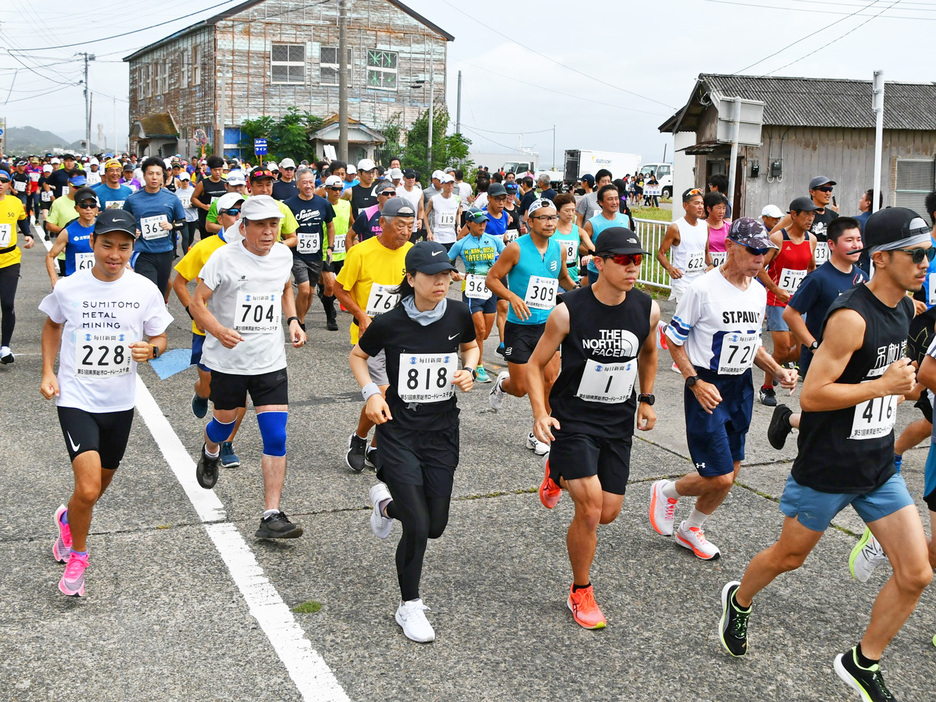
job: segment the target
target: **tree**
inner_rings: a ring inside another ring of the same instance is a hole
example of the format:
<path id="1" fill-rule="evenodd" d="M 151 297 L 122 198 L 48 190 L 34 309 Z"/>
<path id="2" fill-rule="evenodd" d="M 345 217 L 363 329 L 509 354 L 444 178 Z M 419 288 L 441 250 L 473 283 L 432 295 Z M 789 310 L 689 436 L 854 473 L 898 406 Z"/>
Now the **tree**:
<path id="1" fill-rule="evenodd" d="M 323 119 L 291 106 L 288 111 L 281 119 L 277 120 L 270 116 L 265 115 L 253 120 L 244 120 L 241 126 L 241 139 L 238 146 L 248 155 L 253 154 L 254 140 L 258 138 L 266 138 L 269 157 L 278 160 L 288 157 L 298 161 L 303 159 L 314 160 L 314 152 L 310 138 L 322 125 Z"/>
<path id="2" fill-rule="evenodd" d="M 429 118 L 428 109 L 415 121 L 407 134 L 407 140 L 402 159 L 404 166 L 416 169 L 424 183 L 428 182 L 429 175 L 434 171 L 448 167 L 459 168 L 468 172 L 473 164 L 468 157 L 471 141 L 460 134 L 445 135 L 450 121 L 449 114 L 443 103 L 436 106 L 433 118 L 433 139 L 432 158 L 430 164 L 428 150 Z"/>

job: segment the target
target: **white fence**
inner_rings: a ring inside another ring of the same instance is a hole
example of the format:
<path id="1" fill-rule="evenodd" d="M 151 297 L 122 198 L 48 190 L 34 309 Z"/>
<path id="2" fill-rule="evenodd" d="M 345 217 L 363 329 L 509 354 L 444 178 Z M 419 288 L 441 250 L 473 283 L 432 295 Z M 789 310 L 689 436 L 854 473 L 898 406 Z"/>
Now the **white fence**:
<path id="1" fill-rule="evenodd" d="M 645 257 L 642 265 L 638 282 L 647 285 L 667 290 L 671 288 L 669 275 L 656 258 L 656 253 L 660 246 L 670 222 L 646 219 L 634 218 L 634 222 L 636 227 L 635 232 L 640 240 L 644 250 L 650 252 L 650 255 Z"/>

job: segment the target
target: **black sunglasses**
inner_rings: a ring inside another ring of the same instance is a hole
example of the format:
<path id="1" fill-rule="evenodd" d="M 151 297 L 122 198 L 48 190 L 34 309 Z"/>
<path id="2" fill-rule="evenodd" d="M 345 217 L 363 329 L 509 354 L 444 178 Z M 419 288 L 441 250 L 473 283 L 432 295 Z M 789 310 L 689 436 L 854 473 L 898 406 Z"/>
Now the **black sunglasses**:
<path id="1" fill-rule="evenodd" d="M 76 203 L 76 207 L 84 209 L 92 209 L 98 207 L 98 203 L 91 201 L 84 201 L 86 202 Z"/>
<path id="2" fill-rule="evenodd" d="M 771 247 L 763 248 L 757 248 L 749 246 L 744 246 L 748 253 L 755 256 L 762 255 L 766 255 L 771 249 Z"/>
<path id="3" fill-rule="evenodd" d="M 821 186 L 823 187 L 814 188 L 817 190 L 828 193 L 833 191 L 833 187 L 831 186 Z"/>
<path id="4" fill-rule="evenodd" d="M 912 264 L 918 265 L 922 263 L 924 259 L 931 263 L 936 257 L 936 247 L 930 247 L 925 249 L 921 248 L 907 249 L 893 249 L 911 255 Z"/>
<path id="5" fill-rule="evenodd" d="M 231 216 L 237 216 L 242 211 L 238 208 L 231 208 L 223 211 L 221 212 L 224 214 Z"/>

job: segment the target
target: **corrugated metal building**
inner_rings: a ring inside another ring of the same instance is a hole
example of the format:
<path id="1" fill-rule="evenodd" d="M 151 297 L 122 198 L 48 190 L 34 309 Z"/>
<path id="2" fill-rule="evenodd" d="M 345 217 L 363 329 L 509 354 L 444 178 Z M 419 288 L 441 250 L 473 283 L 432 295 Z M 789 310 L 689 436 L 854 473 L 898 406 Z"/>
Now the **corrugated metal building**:
<path id="1" fill-rule="evenodd" d="M 206 139 L 215 152 L 236 153 L 242 121 L 267 115 L 278 119 L 294 106 L 324 119 L 338 112 L 338 0 L 250 0 L 142 48 L 123 59 L 130 64 L 130 101 L 131 148 L 141 155 L 195 154 L 197 135 Z M 447 43 L 455 38 L 397 0 L 347 0 L 348 15 L 349 117 L 379 131 L 397 113 L 406 128 L 429 106 L 430 76 L 434 82 L 436 99 L 445 99 Z M 355 134 L 349 130 L 350 160 L 372 155 L 372 143 L 355 143 Z M 153 124 L 177 126 L 175 135 L 146 131 Z"/>
<path id="2" fill-rule="evenodd" d="M 695 132 L 695 143 L 684 152 L 695 156 L 694 184 L 702 186 L 709 175 L 728 172 L 730 145 L 716 139 L 717 104 L 721 98 L 737 97 L 764 102 L 761 146 L 740 146 L 735 197 L 735 212 L 758 217 L 763 206 L 772 202 L 785 210 L 795 196 L 806 195 L 809 179 L 822 174 L 837 182 L 835 193 L 841 214 L 858 214 L 858 199 L 873 185 L 874 123 L 871 81 L 700 74 L 687 104 L 659 128 L 663 133 Z M 885 205 L 905 206 L 923 212 L 923 196 L 936 188 L 936 84 L 885 83 L 882 189 Z"/>

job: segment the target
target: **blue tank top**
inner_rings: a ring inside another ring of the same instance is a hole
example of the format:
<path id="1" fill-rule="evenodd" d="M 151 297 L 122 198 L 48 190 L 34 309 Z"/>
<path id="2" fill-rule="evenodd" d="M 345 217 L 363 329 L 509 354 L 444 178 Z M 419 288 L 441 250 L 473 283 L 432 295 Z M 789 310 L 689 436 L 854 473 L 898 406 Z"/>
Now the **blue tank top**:
<path id="1" fill-rule="evenodd" d="M 593 217 L 589 221 L 592 225 L 592 243 L 597 246 L 598 235 L 604 230 L 611 227 L 624 227 L 632 229 L 630 218 L 626 215 L 619 212 L 615 214 L 615 219 L 607 220 L 600 212 Z M 587 269 L 594 274 L 598 274 L 597 268 L 592 260 L 587 264 Z"/>
<path id="2" fill-rule="evenodd" d="M 936 258 L 929 264 L 924 282 L 922 299 L 926 304 L 928 309 L 932 308 L 936 303 Z M 932 243 L 936 246 L 936 240 Z M 919 295 L 913 296 L 919 299 Z"/>
<path id="3" fill-rule="evenodd" d="M 87 227 L 82 226 L 77 219 L 69 223 L 65 228 L 68 238 L 65 250 L 65 275 L 70 277 L 75 271 L 88 267 L 88 262 L 93 268 L 93 257 L 79 256 L 79 254 L 91 254 L 90 237 L 94 229 L 94 224 Z M 81 267 L 76 266 L 79 260 L 83 263 Z"/>
<path id="4" fill-rule="evenodd" d="M 516 242 L 520 248 L 520 256 L 518 262 L 507 275 L 509 290 L 525 299 L 531 276 L 538 276 L 558 280 L 561 268 L 563 254 L 560 245 L 550 238 L 545 255 L 541 254 L 535 245 L 530 235 L 525 235 L 518 238 Z M 511 306 L 508 312 L 507 321 L 515 324 L 528 325 L 535 325 L 544 324 L 551 310 L 530 308 L 531 316 L 525 320 L 521 320 L 515 315 Z"/>
<path id="5" fill-rule="evenodd" d="M 506 211 L 502 211 L 500 219 L 495 218 L 485 207 L 482 211 L 487 215 L 488 220 L 488 224 L 486 228 L 485 233 L 492 236 L 502 237 L 505 232 L 506 232 L 509 219 L 509 217 Z"/>

